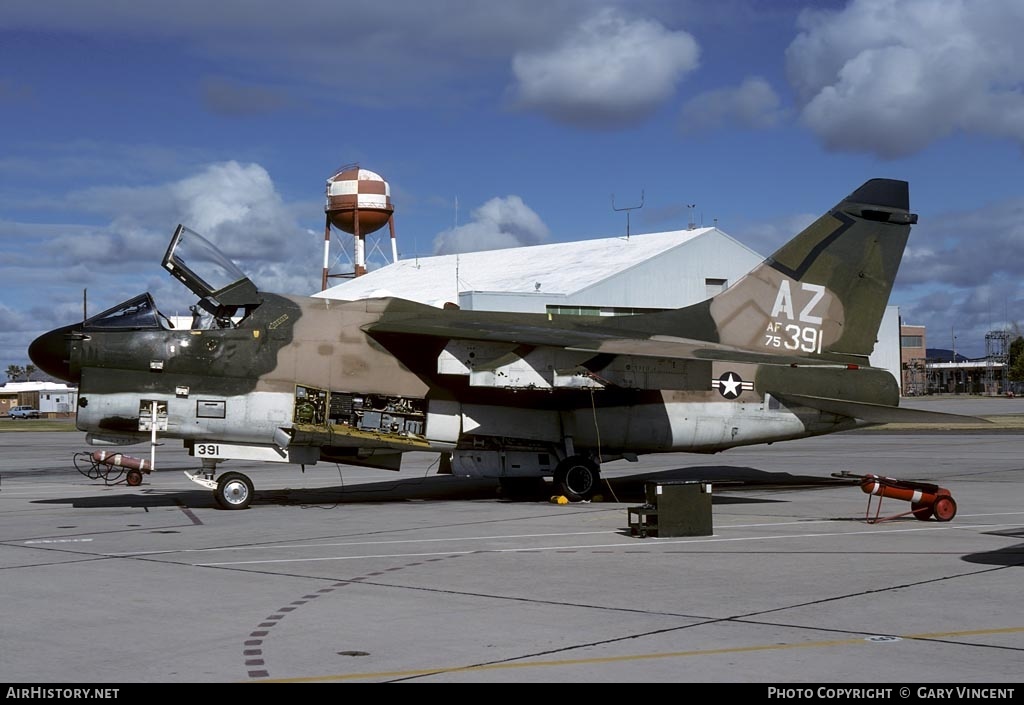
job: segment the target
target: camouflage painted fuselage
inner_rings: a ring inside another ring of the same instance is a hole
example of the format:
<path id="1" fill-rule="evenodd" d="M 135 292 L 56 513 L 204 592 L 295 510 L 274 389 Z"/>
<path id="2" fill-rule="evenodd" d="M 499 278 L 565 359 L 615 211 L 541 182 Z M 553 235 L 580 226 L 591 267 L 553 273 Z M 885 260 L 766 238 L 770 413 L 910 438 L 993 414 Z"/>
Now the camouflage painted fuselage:
<path id="1" fill-rule="evenodd" d="M 324 298 L 264 294 L 240 316 L 217 327 L 174 329 L 155 316 L 136 326 L 117 328 L 101 317 L 49 333 L 32 345 L 43 369 L 80 382 L 78 425 L 96 444 L 147 440 L 155 424 L 159 437 L 182 439 L 195 455 L 214 460 L 237 458 L 313 463 L 322 460 L 396 468 L 402 451 L 421 450 L 445 453 L 461 473 L 500 476 L 548 473 L 558 460 L 576 454 L 601 460 L 670 451 L 712 452 L 735 446 L 806 437 L 899 417 L 897 382 L 890 373 L 867 364 L 912 223 L 905 183 L 874 179 L 860 188 L 734 285 L 710 300 L 683 309 L 630 317 L 598 318 L 439 309 L 395 298 L 342 302 Z"/>

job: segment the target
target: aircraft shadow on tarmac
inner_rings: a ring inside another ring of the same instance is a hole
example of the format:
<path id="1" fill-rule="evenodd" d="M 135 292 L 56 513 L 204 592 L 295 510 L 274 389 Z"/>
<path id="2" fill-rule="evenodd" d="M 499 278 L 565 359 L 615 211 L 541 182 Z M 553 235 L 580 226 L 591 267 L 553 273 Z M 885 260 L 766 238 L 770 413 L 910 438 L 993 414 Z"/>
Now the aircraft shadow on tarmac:
<path id="1" fill-rule="evenodd" d="M 609 499 L 608 494 L 612 494 L 622 502 L 642 502 L 646 500 L 646 486 L 650 483 L 689 481 L 711 482 L 715 494 L 721 491 L 740 492 L 745 490 L 798 489 L 816 489 L 839 486 L 848 486 L 853 484 L 850 480 L 829 477 L 805 476 L 781 472 L 768 472 L 749 467 L 713 465 L 681 468 L 620 477 L 605 481 L 605 500 Z M 763 498 L 728 496 L 714 494 L 713 504 L 764 503 L 787 501 Z"/>
<path id="2" fill-rule="evenodd" d="M 436 475 L 436 476 L 316 488 L 268 488 L 256 490 L 252 506 L 263 504 L 294 505 L 318 505 L 441 500 L 485 500 L 509 502 L 550 502 L 555 492 L 550 482 L 542 480 L 534 487 L 513 493 L 503 492 L 495 480 Z M 848 480 L 767 472 L 748 467 L 726 466 L 703 466 L 665 470 L 604 479 L 602 491 L 594 501 L 642 504 L 646 499 L 646 485 L 651 482 L 684 481 L 712 482 L 714 493 L 713 504 L 746 504 L 779 502 L 783 500 L 716 494 L 723 489 L 732 493 L 755 489 L 813 489 L 852 485 Z M 148 484 L 135 487 L 110 485 L 111 492 L 85 497 L 52 498 L 33 502 L 37 504 L 71 505 L 76 508 L 160 507 L 171 506 L 198 508 L 213 508 L 218 506 L 209 490 L 163 490 Z"/>
<path id="3" fill-rule="evenodd" d="M 987 552 L 968 554 L 963 557 L 964 561 L 977 564 L 1010 567 L 1014 566 L 1019 567 L 1024 566 L 1024 543 L 1019 543 L 1014 545 Z M 988 535 L 1016 538 L 1024 538 L 1024 528 L 1018 528 L 989 532 Z"/>

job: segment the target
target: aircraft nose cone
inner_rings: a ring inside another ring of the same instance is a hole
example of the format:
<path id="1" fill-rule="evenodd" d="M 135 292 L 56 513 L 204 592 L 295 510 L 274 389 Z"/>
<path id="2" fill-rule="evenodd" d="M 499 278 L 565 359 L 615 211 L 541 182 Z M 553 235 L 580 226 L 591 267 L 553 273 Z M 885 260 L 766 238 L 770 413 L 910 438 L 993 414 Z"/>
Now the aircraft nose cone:
<path id="1" fill-rule="evenodd" d="M 46 373 L 69 382 L 78 382 L 80 375 L 71 373 L 69 342 L 67 335 L 76 327 L 72 325 L 50 331 L 40 336 L 31 343 L 28 349 L 28 354 L 33 363 Z"/>

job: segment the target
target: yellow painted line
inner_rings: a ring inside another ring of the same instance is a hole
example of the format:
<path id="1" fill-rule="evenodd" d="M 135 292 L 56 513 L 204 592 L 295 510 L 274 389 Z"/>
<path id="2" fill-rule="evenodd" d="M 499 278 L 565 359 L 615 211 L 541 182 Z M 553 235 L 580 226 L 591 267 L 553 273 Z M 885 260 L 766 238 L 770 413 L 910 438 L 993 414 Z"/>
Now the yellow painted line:
<path id="1" fill-rule="evenodd" d="M 979 630 L 972 630 L 953 632 L 947 632 L 927 633 L 910 636 L 906 638 L 928 639 L 985 635 L 1016 633 L 1024 631 L 1024 627 L 1008 627 L 1004 628 Z"/>
<path id="2" fill-rule="evenodd" d="M 795 644 L 776 644 L 728 648 L 604 657 L 539 661 L 524 661 L 463 667 L 422 669 L 345 674 L 279 679 L 260 679 L 259 682 L 287 683 L 292 682 L 344 681 L 351 680 L 410 677 L 423 675 L 502 670 L 601 664 L 672 658 L 746 653 L 764 651 L 815 648 L 848 645 L 877 644 L 867 641 L 868 637 L 810 642 Z M 1024 626 L 1003 628 L 929 633 L 900 636 L 904 640 L 949 638 L 1016 633 L 1024 632 Z"/>

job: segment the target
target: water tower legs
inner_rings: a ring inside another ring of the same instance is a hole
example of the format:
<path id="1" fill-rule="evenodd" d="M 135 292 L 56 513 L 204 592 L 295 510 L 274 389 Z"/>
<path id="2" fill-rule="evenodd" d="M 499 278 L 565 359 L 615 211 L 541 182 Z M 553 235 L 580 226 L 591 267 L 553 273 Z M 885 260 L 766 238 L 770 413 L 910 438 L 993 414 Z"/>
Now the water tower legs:
<path id="1" fill-rule="evenodd" d="M 329 254 L 331 231 L 331 218 L 329 212 L 326 217 L 324 243 L 324 253 L 322 279 L 322 287 L 321 291 L 325 291 L 328 287 Z"/>

